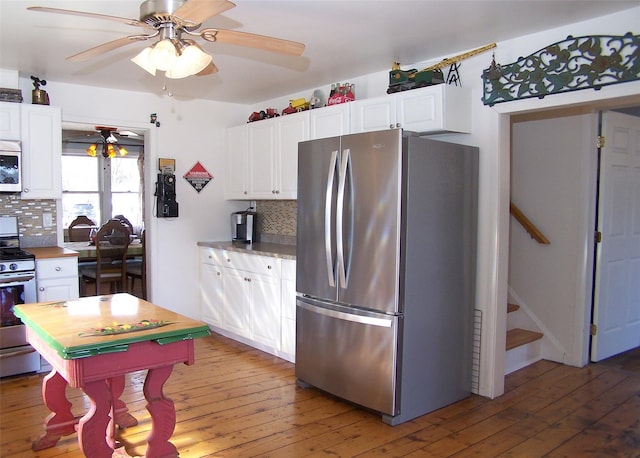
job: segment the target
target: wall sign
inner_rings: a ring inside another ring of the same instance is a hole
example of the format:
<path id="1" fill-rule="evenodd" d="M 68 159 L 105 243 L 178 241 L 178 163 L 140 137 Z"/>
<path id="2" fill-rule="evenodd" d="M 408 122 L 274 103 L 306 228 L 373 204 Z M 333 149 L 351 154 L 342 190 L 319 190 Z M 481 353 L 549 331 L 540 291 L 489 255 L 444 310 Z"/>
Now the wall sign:
<path id="1" fill-rule="evenodd" d="M 490 106 L 502 102 L 535 97 L 542 98 L 547 95 L 591 88 L 598 90 L 603 86 L 631 81 L 640 80 L 640 36 L 629 32 L 622 36 L 597 35 L 574 38 L 570 36 L 565 40 L 550 45 L 528 56 L 519 58 L 516 62 L 503 66 L 496 64 L 495 59 L 489 68 L 483 71 L 483 103 Z"/>
<path id="2" fill-rule="evenodd" d="M 183 176 L 195 190 L 199 193 L 214 177 L 198 162 Z"/>

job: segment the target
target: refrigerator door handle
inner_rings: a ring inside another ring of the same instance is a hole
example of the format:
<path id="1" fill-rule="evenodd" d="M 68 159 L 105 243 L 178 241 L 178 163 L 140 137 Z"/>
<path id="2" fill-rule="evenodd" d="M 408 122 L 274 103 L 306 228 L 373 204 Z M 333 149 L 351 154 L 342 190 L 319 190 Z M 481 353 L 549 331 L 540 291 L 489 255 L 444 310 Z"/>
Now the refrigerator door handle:
<path id="1" fill-rule="evenodd" d="M 333 186 L 335 178 L 335 172 L 336 168 L 338 151 L 334 150 L 331 156 L 327 179 L 325 201 L 325 219 L 324 223 L 325 247 L 326 264 L 329 284 L 331 287 L 335 287 L 334 261 L 332 257 L 331 223 L 332 219 L 332 202 Z"/>
<path id="2" fill-rule="evenodd" d="M 384 318 L 348 313 L 326 308 L 316 306 L 299 300 L 297 306 L 314 313 L 345 321 L 347 321 L 380 327 L 391 328 L 395 317 Z"/>
<path id="3" fill-rule="evenodd" d="M 344 247 L 343 221 L 344 217 L 344 208 L 345 190 L 347 178 L 347 168 L 350 161 L 350 149 L 343 149 L 338 179 L 339 178 L 337 201 L 336 220 L 336 243 L 338 262 L 338 274 L 340 287 L 346 288 L 346 269 Z"/>

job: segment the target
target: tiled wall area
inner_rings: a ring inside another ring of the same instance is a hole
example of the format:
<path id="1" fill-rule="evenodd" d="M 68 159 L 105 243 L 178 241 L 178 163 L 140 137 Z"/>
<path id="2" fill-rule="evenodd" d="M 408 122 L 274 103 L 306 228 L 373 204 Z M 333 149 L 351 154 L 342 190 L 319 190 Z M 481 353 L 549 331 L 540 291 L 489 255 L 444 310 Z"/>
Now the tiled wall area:
<path id="1" fill-rule="evenodd" d="M 0 216 L 18 216 L 18 221 L 21 247 L 30 247 L 53 246 L 57 245 L 56 228 L 56 201 L 47 199 L 45 200 L 22 200 L 19 195 L 9 194 L 0 194 Z M 52 217 L 52 223 L 51 227 L 43 227 L 43 213 L 50 213 Z"/>
<path id="2" fill-rule="evenodd" d="M 57 245 L 56 228 L 56 200 L 23 200 L 18 195 L 10 194 L 0 194 L 0 216 L 18 216 L 19 229 L 21 244 L 24 248 L 30 247 L 53 246 Z M 256 202 L 258 232 L 261 236 L 261 241 L 276 243 L 295 244 L 296 234 L 297 209 L 296 200 L 269 200 Z M 43 213 L 50 213 L 52 217 L 52 227 L 43 227 Z"/>
<path id="3" fill-rule="evenodd" d="M 266 201 L 256 201 L 257 223 L 257 230 L 261 237 L 259 241 L 268 242 L 290 244 L 295 244 L 297 217 L 297 205 L 295 200 L 270 200 Z"/>

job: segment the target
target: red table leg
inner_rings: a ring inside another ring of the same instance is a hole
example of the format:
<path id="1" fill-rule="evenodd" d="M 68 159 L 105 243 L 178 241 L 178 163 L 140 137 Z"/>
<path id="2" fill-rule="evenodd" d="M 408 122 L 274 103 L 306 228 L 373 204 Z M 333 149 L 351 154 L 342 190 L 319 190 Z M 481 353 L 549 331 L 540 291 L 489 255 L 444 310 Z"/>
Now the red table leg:
<path id="1" fill-rule="evenodd" d="M 173 365 L 157 368 L 149 369 L 144 383 L 143 392 L 148 403 L 146 407 L 150 413 L 152 422 L 151 432 L 147 438 L 148 447 L 145 456 L 150 458 L 179 457 L 176 447 L 169 440 L 173 433 L 175 427 L 176 417 L 175 408 L 172 400 L 165 397 L 162 391 L 164 384 L 172 372 Z"/>
<path id="2" fill-rule="evenodd" d="M 112 447 L 107 443 L 108 437 L 108 432 L 113 426 L 111 423 L 111 391 L 105 380 L 97 380 L 99 381 L 89 382 L 83 386 L 83 390 L 90 399 L 91 403 L 91 408 L 78 424 L 78 439 L 80 448 L 86 457 L 104 458 L 111 457 L 114 451 Z"/>
<path id="3" fill-rule="evenodd" d="M 138 423 L 137 419 L 127 412 L 128 410 L 125 403 L 120 398 L 124 390 L 125 384 L 125 379 L 124 375 L 109 379 L 109 383 L 112 391 L 113 397 L 115 416 L 115 422 L 121 429 L 137 425 Z"/>
<path id="4" fill-rule="evenodd" d="M 72 404 L 67 400 L 65 390 L 68 382 L 54 369 L 43 379 L 42 390 L 42 394 L 44 402 L 51 412 L 45 420 L 44 424 L 45 432 L 40 438 L 33 442 L 32 449 L 36 451 L 52 447 L 58 442 L 61 437 L 75 432 L 75 426 L 78 422 L 71 412 L 71 408 Z"/>

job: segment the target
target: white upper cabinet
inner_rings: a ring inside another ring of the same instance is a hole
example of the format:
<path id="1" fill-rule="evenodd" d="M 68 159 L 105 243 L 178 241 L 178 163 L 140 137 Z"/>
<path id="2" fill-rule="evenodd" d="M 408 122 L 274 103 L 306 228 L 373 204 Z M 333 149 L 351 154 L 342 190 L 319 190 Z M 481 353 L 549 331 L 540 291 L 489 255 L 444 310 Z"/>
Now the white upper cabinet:
<path id="1" fill-rule="evenodd" d="M 225 189 L 225 198 L 230 199 L 261 200 L 286 199 L 297 199 L 297 160 L 298 142 L 309 139 L 309 112 L 301 112 L 280 117 L 263 120 L 236 127 L 228 128 L 226 134 L 227 179 Z"/>
<path id="2" fill-rule="evenodd" d="M 276 150 L 278 154 L 276 158 L 277 184 L 275 188 L 275 192 L 276 198 L 283 199 L 297 199 L 297 174 L 298 152 L 298 143 L 309 139 L 309 111 L 295 114 L 289 115 L 278 118 L 276 136 Z"/>
<path id="3" fill-rule="evenodd" d="M 248 138 L 248 129 L 246 125 L 236 126 L 226 129 L 226 166 L 225 199 L 247 199 L 249 190 L 248 185 L 248 165 L 249 161 Z"/>
<path id="4" fill-rule="evenodd" d="M 444 84 L 437 85 L 391 94 L 386 96 L 351 102 L 351 133 L 365 132 L 393 128 L 402 128 L 409 131 L 424 133 L 455 132 L 467 133 L 471 131 L 470 93 L 467 89 Z"/>
<path id="5" fill-rule="evenodd" d="M 310 119 L 310 133 L 309 138 L 314 139 L 325 138 L 344 135 L 350 133 L 351 111 L 350 103 L 344 103 L 311 110 L 309 113 Z"/>
<path id="6" fill-rule="evenodd" d="M 61 112 L 59 108 L 43 105 L 21 104 L 21 131 L 23 170 L 23 184 L 22 199 L 58 199 L 62 198 L 61 173 Z"/>
<path id="7" fill-rule="evenodd" d="M 21 129 L 20 125 L 21 117 L 21 104 L 17 103 L 4 102 L 0 102 L 0 140 L 13 140 L 17 141 L 21 140 Z"/>
<path id="8" fill-rule="evenodd" d="M 276 167 L 276 135 L 277 129 L 276 122 L 279 119 L 268 119 L 248 124 L 249 132 L 249 197 L 252 199 L 276 199 L 275 191 L 277 186 Z"/>

